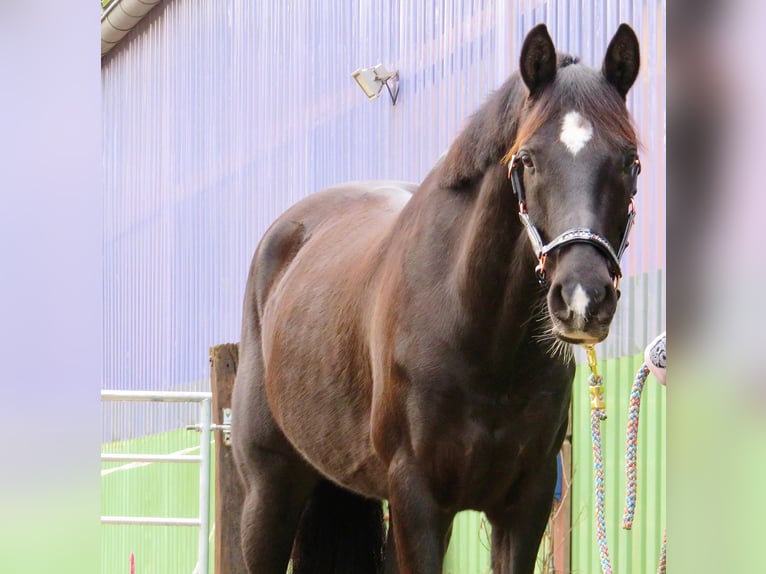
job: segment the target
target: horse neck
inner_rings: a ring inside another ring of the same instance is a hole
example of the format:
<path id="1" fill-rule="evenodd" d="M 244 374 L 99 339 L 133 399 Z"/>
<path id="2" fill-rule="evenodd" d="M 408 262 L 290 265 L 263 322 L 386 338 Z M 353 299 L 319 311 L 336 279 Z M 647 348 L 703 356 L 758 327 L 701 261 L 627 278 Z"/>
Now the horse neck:
<path id="1" fill-rule="evenodd" d="M 466 329 L 485 339 L 490 336 L 508 350 L 508 344 L 518 344 L 527 333 L 531 309 L 541 296 L 533 272 L 534 259 L 518 216 L 518 203 L 513 193 L 504 166 L 498 165 L 488 170 L 477 185 L 468 222 L 462 235 L 453 270 L 453 281 L 464 312 Z"/>

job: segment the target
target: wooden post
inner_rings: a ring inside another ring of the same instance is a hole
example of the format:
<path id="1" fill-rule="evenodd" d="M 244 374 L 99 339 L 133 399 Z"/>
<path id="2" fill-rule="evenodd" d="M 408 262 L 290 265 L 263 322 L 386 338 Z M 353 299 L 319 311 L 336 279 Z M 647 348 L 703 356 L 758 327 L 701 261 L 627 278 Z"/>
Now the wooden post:
<path id="1" fill-rule="evenodd" d="M 240 543 L 240 518 L 244 495 L 235 466 L 231 447 L 226 444 L 224 430 L 215 430 L 214 434 L 215 438 L 215 551 L 214 574 L 248 574 L 242 557 Z M 231 409 L 231 400 L 238 362 L 238 344 L 224 344 L 210 348 L 211 382 L 213 418 L 214 424 L 224 424 L 224 409 Z"/>

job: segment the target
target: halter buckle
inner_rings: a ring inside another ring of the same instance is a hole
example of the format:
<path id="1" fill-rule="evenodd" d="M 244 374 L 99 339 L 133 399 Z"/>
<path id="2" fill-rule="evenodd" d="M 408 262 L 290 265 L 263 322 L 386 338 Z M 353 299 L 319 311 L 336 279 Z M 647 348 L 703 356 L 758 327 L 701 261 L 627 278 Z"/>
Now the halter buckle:
<path id="1" fill-rule="evenodd" d="M 540 284 L 544 286 L 546 282 L 545 269 L 545 265 L 547 258 L 547 254 L 544 253 L 539 256 L 538 263 L 535 268 L 535 272 L 537 277 Z"/>
<path id="2" fill-rule="evenodd" d="M 516 158 L 516 154 L 512 154 L 510 161 L 508 163 L 507 178 L 510 179 L 511 177 L 512 170 L 514 169 L 517 159 Z"/>
<path id="3" fill-rule="evenodd" d="M 597 368 L 597 358 L 594 344 L 584 344 L 583 346 L 586 352 L 587 362 L 593 376 L 598 379 L 599 375 Z"/>

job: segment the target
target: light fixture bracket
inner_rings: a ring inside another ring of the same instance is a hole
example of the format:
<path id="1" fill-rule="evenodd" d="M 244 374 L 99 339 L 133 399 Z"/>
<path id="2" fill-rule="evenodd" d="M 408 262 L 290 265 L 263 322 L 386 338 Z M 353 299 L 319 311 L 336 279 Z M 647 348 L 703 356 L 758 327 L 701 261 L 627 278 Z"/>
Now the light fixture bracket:
<path id="1" fill-rule="evenodd" d="M 381 63 L 371 68 L 359 69 L 352 73 L 352 76 L 368 98 L 369 99 L 374 99 L 378 97 L 384 85 L 391 97 L 392 105 L 396 105 L 399 92 L 399 75 L 398 71 L 388 71 Z"/>

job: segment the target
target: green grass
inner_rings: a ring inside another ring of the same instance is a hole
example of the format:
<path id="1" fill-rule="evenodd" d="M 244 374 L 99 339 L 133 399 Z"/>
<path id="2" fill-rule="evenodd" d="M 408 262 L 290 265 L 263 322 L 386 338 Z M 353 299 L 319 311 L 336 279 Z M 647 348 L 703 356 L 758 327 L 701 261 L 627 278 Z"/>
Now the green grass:
<path id="1" fill-rule="evenodd" d="M 119 516 L 151 516 L 195 518 L 199 515 L 199 465 L 186 463 L 113 463 L 102 463 L 102 470 L 113 470 L 110 474 L 102 475 L 102 515 Z M 199 530 L 194 527 L 170 526 L 102 525 L 102 547 L 101 572 L 111 574 L 128 574 L 130 554 L 135 553 L 136 574 L 191 574 L 196 565 Z M 180 430 L 167 433 L 107 444 L 102 448 L 102 452 L 144 454 L 167 454 L 199 446 L 199 433 Z M 214 469 L 211 469 L 211 526 L 214 516 Z M 198 448 L 187 454 L 198 454 Z M 212 557 L 208 571 L 212 572 Z"/>

